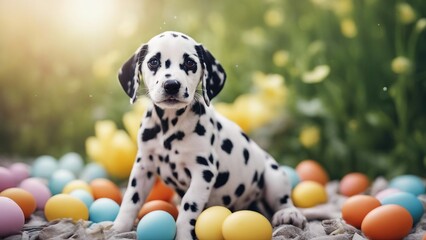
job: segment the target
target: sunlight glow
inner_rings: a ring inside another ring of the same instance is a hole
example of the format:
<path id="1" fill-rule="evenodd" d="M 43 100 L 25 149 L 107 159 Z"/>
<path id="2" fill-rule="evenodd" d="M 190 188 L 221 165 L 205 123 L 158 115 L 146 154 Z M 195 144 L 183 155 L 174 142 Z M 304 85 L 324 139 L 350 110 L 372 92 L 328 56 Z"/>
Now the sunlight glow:
<path id="1" fill-rule="evenodd" d="M 98 32 L 103 30 L 110 25 L 113 20 L 114 13 L 116 6 L 116 1 L 112 0 L 67 0 L 63 2 L 63 9 L 62 7 L 63 14 L 63 20 L 65 25 L 70 31 L 74 31 L 78 33 L 84 33 L 86 34 L 91 33 L 95 34 Z"/>

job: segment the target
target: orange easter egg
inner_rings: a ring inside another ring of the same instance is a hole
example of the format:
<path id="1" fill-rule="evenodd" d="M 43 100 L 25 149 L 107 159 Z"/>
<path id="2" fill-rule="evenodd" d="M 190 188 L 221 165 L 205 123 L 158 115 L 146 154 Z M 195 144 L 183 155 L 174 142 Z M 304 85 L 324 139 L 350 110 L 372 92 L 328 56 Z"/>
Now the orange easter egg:
<path id="1" fill-rule="evenodd" d="M 174 190 L 167 186 L 161 179 L 157 178 L 156 183 L 155 183 L 153 188 L 147 198 L 146 201 L 147 202 L 154 200 L 161 200 L 169 202 L 172 200 L 174 194 Z"/>
<path id="2" fill-rule="evenodd" d="M 24 214 L 25 219 L 29 219 L 33 212 L 35 211 L 36 207 L 36 201 L 33 195 L 29 192 L 23 189 L 19 188 L 8 188 L 0 193 L 0 196 L 7 197 L 13 200 L 22 210 Z"/>
<path id="3" fill-rule="evenodd" d="M 171 214 L 175 220 L 177 219 L 178 215 L 178 210 L 176 206 L 168 202 L 161 200 L 153 200 L 148 202 L 147 202 L 143 205 L 138 214 L 138 219 L 140 219 L 147 214 L 153 211 L 158 210 L 162 210 L 167 212 Z"/>
<path id="4" fill-rule="evenodd" d="M 317 162 L 313 160 L 304 160 L 297 165 L 295 169 L 301 180 L 302 181 L 314 181 L 324 185 L 329 181 L 329 177 L 327 173 L 321 165 Z"/>
<path id="5" fill-rule="evenodd" d="M 90 182 L 90 186 L 93 193 L 94 199 L 104 198 L 108 198 L 114 200 L 116 203 L 121 204 L 122 198 L 122 194 L 118 186 L 111 181 L 107 179 L 103 178 L 98 178 L 96 179 L 95 179 Z"/>

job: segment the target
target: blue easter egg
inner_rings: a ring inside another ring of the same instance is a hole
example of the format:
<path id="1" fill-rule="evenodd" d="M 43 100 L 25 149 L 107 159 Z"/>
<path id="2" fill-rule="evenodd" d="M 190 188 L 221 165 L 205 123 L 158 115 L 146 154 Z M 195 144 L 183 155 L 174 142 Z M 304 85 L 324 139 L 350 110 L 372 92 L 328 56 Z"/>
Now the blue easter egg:
<path id="1" fill-rule="evenodd" d="M 75 197 L 81 200 L 81 201 L 87 206 L 88 210 L 94 201 L 94 199 L 92 195 L 88 192 L 82 189 L 76 189 L 70 193 L 70 195 Z"/>
<path id="2" fill-rule="evenodd" d="M 107 173 L 104 167 L 97 163 L 88 163 L 80 175 L 80 179 L 89 183 L 93 180 L 99 178 L 107 178 Z"/>
<path id="3" fill-rule="evenodd" d="M 95 223 L 97 223 L 107 221 L 114 221 L 118 214 L 120 208 L 118 204 L 114 201 L 108 198 L 102 198 L 95 200 L 91 205 L 89 209 L 89 220 Z"/>
<path id="4" fill-rule="evenodd" d="M 59 160 L 59 168 L 62 169 L 66 169 L 72 172 L 77 176 L 80 174 L 83 169 L 84 165 L 84 162 L 82 158 L 79 154 L 74 152 L 69 152 L 71 153 L 64 154 Z"/>
<path id="5" fill-rule="evenodd" d="M 65 169 L 59 169 L 53 173 L 49 181 L 48 185 L 52 195 L 56 195 L 57 194 L 62 193 L 63 188 L 70 182 L 76 179 L 75 175 L 70 171 Z"/>
<path id="6" fill-rule="evenodd" d="M 401 190 L 401 191 L 411 193 L 417 196 L 425 193 L 425 186 L 421 178 L 418 177 L 414 175 L 404 175 L 396 177 L 390 181 L 389 186 L 391 188 L 395 188 Z"/>
<path id="7" fill-rule="evenodd" d="M 45 155 L 44 155 L 35 159 L 35 160 L 32 166 L 31 172 L 31 176 L 34 177 L 49 179 L 54 172 L 58 169 L 58 164 L 56 160 L 56 159 L 51 156 Z"/>
<path id="8" fill-rule="evenodd" d="M 410 193 L 404 192 L 398 192 L 386 197 L 385 198 L 381 200 L 382 205 L 391 204 L 396 204 L 401 206 L 405 208 L 411 215 L 413 219 L 413 223 L 416 224 L 421 218 L 424 212 L 423 206 L 421 202 L 417 197 Z"/>
<path id="9" fill-rule="evenodd" d="M 300 182 L 300 178 L 296 171 L 292 168 L 288 166 L 281 166 L 281 170 L 283 170 L 285 172 L 289 179 L 290 179 L 292 188 L 293 188 Z"/>
<path id="10" fill-rule="evenodd" d="M 175 236 L 176 232 L 176 224 L 174 218 L 168 212 L 160 210 L 156 210 L 149 213 L 144 216 L 139 222 L 136 231 L 138 240 L 150 240 L 154 239 L 169 240 L 173 240 Z"/>

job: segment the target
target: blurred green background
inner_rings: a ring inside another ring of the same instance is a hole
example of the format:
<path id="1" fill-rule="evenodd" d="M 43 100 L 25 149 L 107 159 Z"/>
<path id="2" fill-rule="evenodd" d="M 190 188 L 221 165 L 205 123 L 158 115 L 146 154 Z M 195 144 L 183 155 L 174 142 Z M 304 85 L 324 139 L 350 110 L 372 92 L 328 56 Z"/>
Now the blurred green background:
<path id="1" fill-rule="evenodd" d="M 75 151 L 85 155 L 85 139 L 94 134 L 94 124 L 97 120 L 112 119 L 122 128 L 122 115 L 132 108 L 116 77 L 119 68 L 141 43 L 165 30 L 174 30 L 186 33 L 205 45 L 223 65 L 228 74 L 228 82 L 216 101 L 231 103 L 241 94 L 252 90 L 254 72 L 281 75 L 285 80 L 287 99 L 280 116 L 271 123 L 249 132 L 282 163 L 293 166 L 303 159 L 315 159 L 323 165 L 333 178 L 338 178 L 349 172 L 360 171 L 372 177 L 384 175 L 389 177 L 404 173 L 426 176 L 426 3 L 422 0 L 404 1 L 386 0 L 318 0 L 302 1 L 280 0 L 213 1 L 201 0 L 147 0 L 139 1 L 117 0 L 48 0 L 40 1 L 20 0 L 14 1 L 0 0 L 0 155 L 24 158 L 47 154 L 58 157 L 68 151 Z"/>

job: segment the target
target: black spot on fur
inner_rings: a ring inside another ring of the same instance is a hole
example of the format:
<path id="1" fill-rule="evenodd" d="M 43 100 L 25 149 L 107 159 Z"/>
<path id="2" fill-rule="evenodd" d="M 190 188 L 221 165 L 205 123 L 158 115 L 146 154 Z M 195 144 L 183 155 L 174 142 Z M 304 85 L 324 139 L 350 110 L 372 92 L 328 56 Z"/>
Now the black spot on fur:
<path id="1" fill-rule="evenodd" d="M 215 136 L 213 133 L 210 140 L 211 145 L 213 145 L 215 140 Z"/>
<path id="2" fill-rule="evenodd" d="M 161 120 L 161 125 L 163 133 L 166 133 L 167 132 L 169 128 L 168 123 L 168 118 L 164 119 Z"/>
<path id="3" fill-rule="evenodd" d="M 254 174 L 252 179 L 252 183 L 256 183 L 258 180 L 258 172 L 256 171 L 255 170 L 255 174 Z"/>
<path id="4" fill-rule="evenodd" d="M 244 193 L 245 189 L 245 188 L 244 184 L 240 184 L 235 191 L 235 195 L 238 197 L 239 197 Z"/>
<path id="5" fill-rule="evenodd" d="M 176 116 L 180 116 L 185 112 L 186 108 L 187 107 L 180 109 L 176 111 Z"/>
<path id="6" fill-rule="evenodd" d="M 147 111 L 145 116 L 146 118 L 150 118 L 152 115 L 152 109 L 151 109 Z"/>
<path id="7" fill-rule="evenodd" d="M 176 38 L 177 36 L 178 38 L 178 35 L 174 33 L 172 33 L 172 36 Z"/>
<path id="8" fill-rule="evenodd" d="M 172 125 L 175 126 L 177 124 L 178 118 L 175 118 L 171 120 Z"/>
<path id="9" fill-rule="evenodd" d="M 201 125 L 199 121 L 198 121 L 194 131 L 196 133 L 200 136 L 204 136 L 204 135 L 206 131 L 206 128 L 205 130 L 204 126 Z"/>
<path id="10" fill-rule="evenodd" d="M 275 170 L 276 170 L 280 167 L 278 165 L 274 163 L 275 164 L 271 164 L 271 167 Z"/>
<path id="11" fill-rule="evenodd" d="M 231 140 L 227 139 L 225 139 L 222 143 L 221 147 L 223 151 L 224 151 L 229 154 L 231 154 L 233 148 L 233 144 Z"/>
<path id="12" fill-rule="evenodd" d="M 166 79 L 167 78 L 170 78 L 171 76 L 171 74 L 165 74 Z"/>
<path id="13" fill-rule="evenodd" d="M 221 131 L 222 127 L 222 124 L 219 122 L 217 122 L 217 127 L 218 131 Z"/>
<path id="14" fill-rule="evenodd" d="M 138 164 L 141 160 L 141 157 L 138 157 L 136 161 Z"/>
<path id="15" fill-rule="evenodd" d="M 185 191 L 181 189 L 175 189 L 176 193 L 182 198 L 185 194 Z"/>
<path id="16" fill-rule="evenodd" d="M 250 142 L 250 138 L 243 132 L 241 132 L 241 135 L 248 141 L 246 142 Z"/>
<path id="17" fill-rule="evenodd" d="M 199 156 L 197 156 L 196 161 L 198 164 L 207 166 L 209 165 L 207 159 L 203 157 Z"/>
<path id="18" fill-rule="evenodd" d="M 244 149 L 243 152 L 244 159 L 244 163 L 247 165 L 249 158 L 249 151 L 246 149 Z"/>
<path id="19" fill-rule="evenodd" d="M 150 156 L 148 157 L 150 161 L 153 161 L 153 156 L 152 155 L 148 155 Z"/>
<path id="20" fill-rule="evenodd" d="M 183 56 L 183 63 L 179 65 L 181 70 L 183 70 L 188 76 L 190 71 L 193 73 L 196 73 L 197 69 L 197 65 L 195 61 L 187 54 L 185 53 Z"/>
<path id="21" fill-rule="evenodd" d="M 135 178 L 133 178 L 131 182 L 131 186 L 134 187 L 136 186 L 137 182 Z"/>
<path id="22" fill-rule="evenodd" d="M 187 40 L 188 40 L 188 37 L 184 35 L 181 35 L 181 37 Z"/>
<path id="23" fill-rule="evenodd" d="M 164 110 L 159 107 L 156 105 L 154 105 L 154 108 L 157 115 L 161 120 L 164 114 Z"/>
<path id="24" fill-rule="evenodd" d="M 189 169 L 188 168 L 184 168 L 184 171 L 187 176 L 187 177 L 191 179 L 191 173 Z"/>
<path id="25" fill-rule="evenodd" d="M 154 174 L 150 171 L 148 171 L 147 174 L 148 179 L 151 179 L 153 175 Z"/>
<path id="26" fill-rule="evenodd" d="M 206 109 L 205 109 L 204 105 L 198 102 L 197 102 L 193 104 L 191 109 L 195 114 L 200 115 L 200 116 L 205 114 L 206 113 Z"/>
<path id="27" fill-rule="evenodd" d="M 257 184 L 260 189 L 263 189 L 264 185 L 264 174 L 263 172 L 260 176 L 258 181 Z"/>
<path id="28" fill-rule="evenodd" d="M 213 174 L 210 170 L 204 170 L 203 173 L 203 177 L 205 181 L 209 183 L 209 181 L 210 183 L 214 175 Z"/>
<path id="29" fill-rule="evenodd" d="M 227 195 L 226 195 L 222 197 L 223 204 L 226 206 L 230 204 L 231 202 L 231 197 Z"/>
<path id="30" fill-rule="evenodd" d="M 190 204 L 186 202 L 184 205 L 184 209 L 185 211 L 192 210 L 190 211 L 194 212 L 198 211 L 198 206 L 196 202 L 194 202 L 191 204 Z"/>
<path id="31" fill-rule="evenodd" d="M 164 162 L 167 163 L 171 162 L 170 161 L 169 155 L 166 155 L 165 159 L 164 157 Z"/>
<path id="32" fill-rule="evenodd" d="M 283 204 L 287 204 L 289 197 L 289 195 L 285 194 L 287 195 L 285 195 L 280 199 L 280 203 Z"/>
<path id="33" fill-rule="evenodd" d="M 132 197 L 132 200 L 135 205 L 139 200 L 140 200 L 139 195 L 136 191 Z"/>
<path id="34" fill-rule="evenodd" d="M 160 167 L 157 167 L 157 174 L 160 175 L 161 175 L 161 172 Z"/>
<path id="35" fill-rule="evenodd" d="M 176 164 L 174 163 L 170 163 L 170 168 L 173 170 L 177 169 L 176 168 Z"/>
<path id="36" fill-rule="evenodd" d="M 214 155 L 210 154 L 208 160 L 209 158 L 209 161 L 212 165 L 214 161 L 214 160 L 213 156 Z"/>
<path id="37" fill-rule="evenodd" d="M 196 220 L 195 219 L 191 219 L 189 223 L 191 224 L 189 225 L 195 226 L 196 222 Z"/>
<path id="38" fill-rule="evenodd" d="M 159 157 L 158 157 L 160 162 L 163 162 L 164 160 L 163 156 L 159 155 Z"/>
<path id="39" fill-rule="evenodd" d="M 177 187 L 177 185 L 175 181 L 169 177 L 167 177 L 165 181 L 165 183 L 173 185 L 175 187 Z"/>
<path id="40" fill-rule="evenodd" d="M 215 185 L 214 183 L 214 188 L 219 188 L 225 185 L 227 182 L 229 178 L 229 173 L 228 171 L 226 172 L 220 172 L 217 177 L 216 180 Z"/>
<path id="41" fill-rule="evenodd" d="M 183 139 L 185 135 L 184 132 L 180 131 L 179 131 L 175 133 L 170 136 L 164 141 L 164 147 L 169 150 L 171 150 L 171 145 L 172 141 L 177 140 L 181 140 Z"/>
<path id="42" fill-rule="evenodd" d="M 196 234 L 195 229 L 191 229 L 191 233 L 192 239 L 197 239 L 197 238 Z"/>
<path id="43" fill-rule="evenodd" d="M 152 128 L 146 128 L 142 134 L 142 141 L 144 141 L 145 142 L 153 139 L 156 138 L 157 134 L 161 131 L 161 127 L 158 125 L 156 125 Z"/>
<path id="44" fill-rule="evenodd" d="M 165 61 L 165 66 L 167 70 L 170 66 L 171 64 L 171 63 L 170 59 L 168 59 Z"/>

